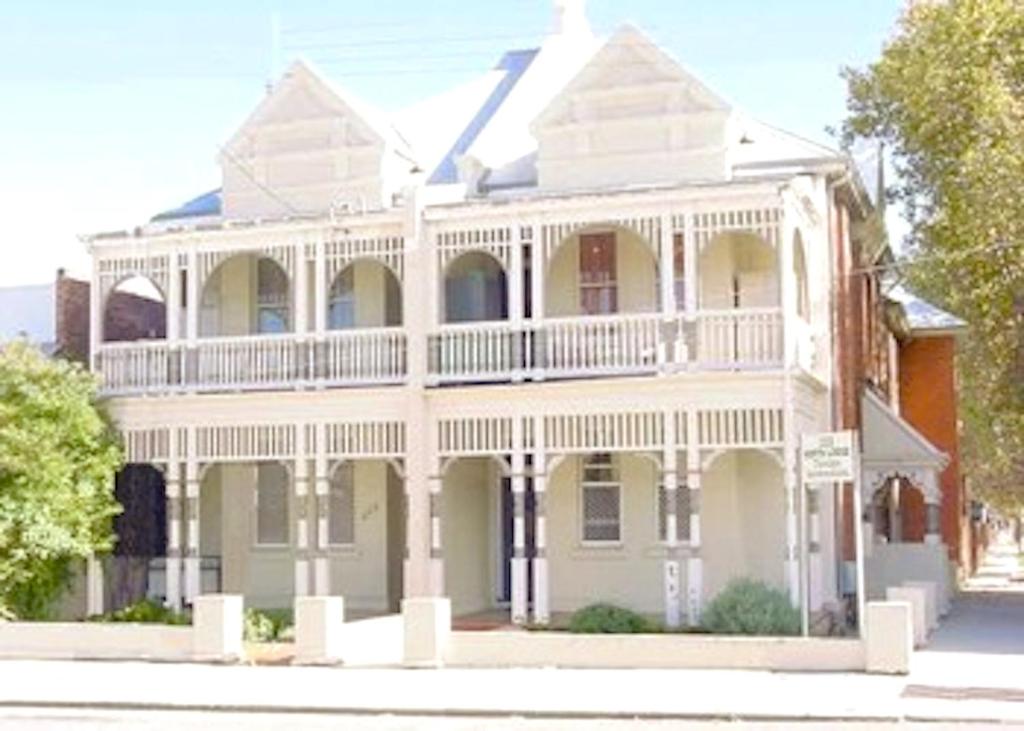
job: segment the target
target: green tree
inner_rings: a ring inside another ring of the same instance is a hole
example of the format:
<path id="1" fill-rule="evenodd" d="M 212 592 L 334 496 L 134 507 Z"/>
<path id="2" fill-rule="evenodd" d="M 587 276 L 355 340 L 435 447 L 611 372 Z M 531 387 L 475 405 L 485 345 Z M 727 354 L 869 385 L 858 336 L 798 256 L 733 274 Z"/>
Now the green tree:
<path id="1" fill-rule="evenodd" d="M 865 140 L 882 142 L 891 150 L 899 183 L 888 191 L 890 199 L 902 203 L 911 227 L 907 260 L 900 267 L 912 288 L 967 320 L 970 330 L 960 349 L 961 415 L 964 425 L 964 455 L 974 486 L 993 502 L 1010 508 L 1024 505 L 1024 103 L 1024 0 L 922 0 L 909 3 L 879 60 L 864 70 L 845 69 L 849 115 L 844 126 L 844 141 L 849 145 Z"/>
<path id="2" fill-rule="evenodd" d="M 121 454 L 109 422 L 96 404 L 96 382 L 81 366 L 61 360 L 50 360 L 26 343 L 16 342 L 0 347 L 0 610 L 25 618 L 43 618 L 66 585 L 72 561 L 112 547 L 111 519 L 119 510 L 113 494 L 114 475 L 121 463 Z"/>

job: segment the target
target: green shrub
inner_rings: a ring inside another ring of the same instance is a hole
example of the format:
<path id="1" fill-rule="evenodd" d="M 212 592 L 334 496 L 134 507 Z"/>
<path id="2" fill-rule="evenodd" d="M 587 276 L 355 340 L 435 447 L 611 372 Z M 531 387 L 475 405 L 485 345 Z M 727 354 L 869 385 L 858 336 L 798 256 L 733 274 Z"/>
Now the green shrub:
<path id="1" fill-rule="evenodd" d="M 801 626 L 800 613 L 792 605 L 787 594 L 758 581 L 747 579 L 733 580 L 709 605 L 704 612 L 703 623 L 705 628 L 714 634 L 775 636 L 800 634 Z"/>
<path id="2" fill-rule="evenodd" d="M 100 622 L 187 625 L 191 623 L 189 615 L 175 611 L 151 600 L 146 599 L 118 610 L 89 618 L 90 621 Z"/>
<path id="3" fill-rule="evenodd" d="M 282 641 L 290 635 L 292 628 L 292 614 L 287 610 L 259 610 L 250 608 L 245 610 L 244 617 L 244 639 L 249 642 L 264 643 Z"/>
<path id="4" fill-rule="evenodd" d="M 570 632 L 584 634 L 632 634 L 656 631 L 655 627 L 644 617 L 630 610 L 607 604 L 594 604 L 579 610 L 572 615 L 569 627 Z"/>

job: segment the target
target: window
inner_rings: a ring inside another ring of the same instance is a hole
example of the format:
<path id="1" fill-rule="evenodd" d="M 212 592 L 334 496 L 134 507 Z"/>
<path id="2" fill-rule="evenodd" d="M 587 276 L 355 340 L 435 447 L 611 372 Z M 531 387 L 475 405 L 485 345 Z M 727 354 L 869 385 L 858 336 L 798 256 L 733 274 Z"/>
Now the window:
<path id="1" fill-rule="evenodd" d="M 354 267 L 350 266 L 343 271 L 337 278 L 331 288 L 329 297 L 328 328 L 332 330 L 349 329 L 356 327 L 356 312 Z"/>
<path id="2" fill-rule="evenodd" d="M 354 465 L 350 463 L 343 463 L 334 472 L 330 481 L 328 501 L 328 536 L 330 545 L 343 546 L 354 545 L 355 507 L 355 494 Z"/>
<path id="3" fill-rule="evenodd" d="M 602 233 L 598 234 L 584 234 L 579 237 L 579 278 L 581 310 L 586 315 L 614 314 L 617 310 L 616 238 L 614 233 Z"/>
<path id="4" fill-rule="evenodd" d="M 613 455 L 606 453 L 598 453 L 585 458 L 582 471 L 581 493 L 582 511 L 582 539 L 584 543 L 616 543 L 622 541 L 622 517 L 621 484 L 618 467 Z"/>
<path id="5" fill-rule="evenodd" d="M 484 321 L 497 321 L 507 319 L 507 279 L 501 264 L 490 255 L 478 252 L 471 252 L 461 256 L 450 265 L 445 279 L 445 299 L 446 321 L 450 323 Z"/>
<path id="6" fill-rule="evenodd" d="M 690 513 L 690 491 L 685 485 L 681 484 L 676 489 L 676 513 L 677 517 L 676 534 L 676 543 L 685 543 L 689 541 Z M 668 537 L 667 530 L 667 492 L 663 484 L 657 485 L 656 505 L 658 526 L 658 540 L 663 543 L 667 542 Z"/>
<path id="7" fill-rule="evenodd" d="M 257 264 L 257 332 L 261 334 L 268 333 L 283 333 L 289 330 L 288 285 L 287 275 L 275 261 L 267 258 L 260 258 Z"/>
<path id="8" fill-rule="evenodd" d="M 256 505 L 256 545 L 286 546 L 289 541 L 288 491 L 289 487 L 288 473 L 284 466 L 276 463 L 265 463 L 257 466 Z"/>

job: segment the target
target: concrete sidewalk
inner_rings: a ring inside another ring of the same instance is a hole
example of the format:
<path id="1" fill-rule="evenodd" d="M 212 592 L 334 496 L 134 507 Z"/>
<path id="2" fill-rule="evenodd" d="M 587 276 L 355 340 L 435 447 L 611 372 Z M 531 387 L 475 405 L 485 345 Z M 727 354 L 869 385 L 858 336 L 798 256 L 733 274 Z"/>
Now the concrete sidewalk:
<path id="1" fill-rule="evenodd" d="M 225 666 L 99 662 L 0 661 L 0 706 L 152 708 L 286 713 L 388 714 L 410 716 L 521 716 L 529 718 L 640 718 L 784 720 L 993 720 L 1024 722 L 1024 655 L 1015 643 L 1024 643 L 1024 593 L 1015 592 L 1009 581 L 1010 554 L 995 550 L 980 587 L 975 583 L 957 602 L 948 623 L 935 635 L 931 648 L 917 655 L 909 678 L 840 673 L 799 674 L 752 671 L 503 669 L 485 670 L 427 670 Z"/>

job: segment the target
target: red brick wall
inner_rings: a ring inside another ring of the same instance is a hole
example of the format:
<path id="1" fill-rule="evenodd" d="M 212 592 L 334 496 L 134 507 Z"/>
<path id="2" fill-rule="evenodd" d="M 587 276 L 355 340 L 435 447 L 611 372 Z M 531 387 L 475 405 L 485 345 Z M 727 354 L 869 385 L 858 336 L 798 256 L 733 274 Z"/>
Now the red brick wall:
<path id="1" fill-rule="evenodd" d="M 955 373 L 955 339 L 951 336 L 912 339 L 900 345 L 900 399 L 902 416 L 938 448 L 950 455 L 950 464 L 940 477 L 942 495 L 941 516 L 941 536 L 948 547 L 951 560 L 959 562 L 961 535 L 962 496 L 960 472 Z M 923 511 L 923 504 L 916 509 Z"/>
<path id="2" fill-rule="evenodd" d="M 131 293 L 115 291 L 108 296 L 104 312 L 102 340 L 106 342 L 123 342 L 144 339 L 162 339 L 166 337 L 166 310 L 163 302 L 149 299 Z"/>
<path id="3" fill-rule="evenodd" d="M 84 363 L 88 363 L 89 351 L 89 295 L 90 287 L 89 283 L 67 277 L 62 270 L 58 270 L 55 286 L 55 337 L 57 353 L 63 357 Z"/>

